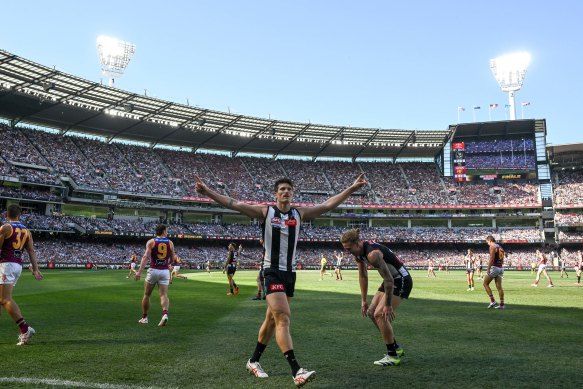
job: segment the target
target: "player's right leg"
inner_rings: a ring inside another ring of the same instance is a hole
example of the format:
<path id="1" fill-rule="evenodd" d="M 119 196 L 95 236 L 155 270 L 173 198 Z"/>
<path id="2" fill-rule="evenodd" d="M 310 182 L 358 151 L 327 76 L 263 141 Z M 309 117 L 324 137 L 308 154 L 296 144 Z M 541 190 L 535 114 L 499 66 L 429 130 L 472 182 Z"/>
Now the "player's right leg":
<path id="1" fill-rule="evenodd" d="M 141 305 L 142 309 L 142 316 L 140 320 L 138 322 L 141 324 L 148 324 L 148 314 L 150 306 L 150 299 L 155 283 L 150 283 L 146 280 L 144 283 L 144 296 L 143 296 Z"/>
<path id="2" fill-rule="evenodd" d="M 484 276 L 483 283 L 484 288 L 490 300 L 490 304 L 488 306 L 489 310 L 491 308 L 495 308 L 498 304 L 494 298 L 493 295 L 492 289 L 490 288 L 490 284 L 493 279 L 490 275 L 488 275 L 488 274 Z"/>

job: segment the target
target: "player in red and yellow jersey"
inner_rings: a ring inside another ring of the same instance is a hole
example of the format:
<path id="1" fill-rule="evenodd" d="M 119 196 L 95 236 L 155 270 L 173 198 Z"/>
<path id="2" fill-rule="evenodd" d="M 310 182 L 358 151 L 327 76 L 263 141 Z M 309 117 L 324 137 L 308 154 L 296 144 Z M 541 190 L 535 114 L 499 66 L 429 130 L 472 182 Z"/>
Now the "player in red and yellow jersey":
<path id="1" fill-rule="evenodd" d="M 7 211 L 7 222 L 0 229 L 0 304 L 12 318 L 19 327 L 20 333 L 17 345 L 21 346 L 27 344 L 34 333 L 35 335 L 35 330 L 27 324 L 22 315 L 19 307 L 13 299 L 12 294 L 15 286 L 22 272 L 22 264 L 23 250 L 27 251 L 30 259 L 31 269 L 33 275 L 37 280 L 41 280 L 43 276 L 38 268 L 38 263 L 35 251 L 33 245 L 33 240 L 29 230 L 19 221 L 22 212 L 20 206 L 13 204 L 8 206 Z"/>
<path id="2" fill-rule="evenodd" d="M 506 308 L 504 300 L 504 291 L 502 285 L 504 271 L 503 267 L 505 254 L 503 249 L 500 245 L 496 243 L 495 239 L 491 234 L 485 239 L 489 247 L 489 258 L 486 275 L 484 276 L 483 285 L 490 300 L 489 308 L 502 309 Z M 499 304 L 494 300 L 492 289 L 490 288 L 490 284 L 493 279 L 495 281 L 495 285 L 499 295 L 500 302 Z"/>
<path id="3" fill-rule="evenodd" d="M 173 242 L 167 238 L 167 227 L 159 224 L 156 228 L 156 237 L 147 242 L 145 251 L 139 269 L 136 273 L 135 279 L 139 280 L 148 260 L 150 264 L 145 281 L 144 294 L 142 301 L 142 317 L 139 321 L 140 324 L 148 324 L 148 313 L 150 306 L 150 300 L 151 294 L 156 284 L 159 284 L 159 291 L 162 310 L 162 317 L 159 326 L 165 326 L 168 321 L 168 309 L 169 305 L 168 288 L 170 281 L 170 272 L 169 268 L 172 261 L 176 261 L 177 259 L 174 249 Z"/>

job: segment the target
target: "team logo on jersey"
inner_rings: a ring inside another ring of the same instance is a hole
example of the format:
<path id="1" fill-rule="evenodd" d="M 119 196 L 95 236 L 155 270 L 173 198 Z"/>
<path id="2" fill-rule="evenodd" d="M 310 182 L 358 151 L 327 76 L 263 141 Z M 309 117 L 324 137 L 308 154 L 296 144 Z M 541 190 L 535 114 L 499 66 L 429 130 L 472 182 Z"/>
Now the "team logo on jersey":
<path id="1" fill-rule="evenodd" d="M 285 223 L 287 226 L 293 227 L 297 225 L 297 220 L 295 219 L 289 219 L 291 220 L 286 220 Z"/>
<path id="2" fill-rule="evenodd" d="M 285 288 L 283 284 L 271 284 L 270 286 L 270 290 L 271 292 L 278 291 L 285 291 Z"/>
<path id="3" fill-rule="evenodd" d="M 278 217 L 273 217 L 270 221 L 271 225 L 276 228 L 280 228 L 281 226 L 281 219 Z"/>

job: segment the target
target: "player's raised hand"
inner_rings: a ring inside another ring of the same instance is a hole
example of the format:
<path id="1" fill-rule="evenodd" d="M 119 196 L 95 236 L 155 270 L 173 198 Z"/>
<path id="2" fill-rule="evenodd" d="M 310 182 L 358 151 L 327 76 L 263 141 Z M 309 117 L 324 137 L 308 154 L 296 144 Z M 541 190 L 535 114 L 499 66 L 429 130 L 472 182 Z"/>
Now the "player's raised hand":
<path id="1" fill-rule="evenodd" d="M 208 192 L 208 188 L 206 185 L 198 175 L 196 176 L 195 177 L 196 183 L 195 188 L 197 192 L 201 194 L 205 194 Z"/>
<path id="2" fill-rule="evenodd" d="M 356 191 L 357 190 L 361 188 L 368 183 L 364 177 L 364 173 L 361 173 L 356 179 L 352 185 L 353 189 L 354 187 Z"/>

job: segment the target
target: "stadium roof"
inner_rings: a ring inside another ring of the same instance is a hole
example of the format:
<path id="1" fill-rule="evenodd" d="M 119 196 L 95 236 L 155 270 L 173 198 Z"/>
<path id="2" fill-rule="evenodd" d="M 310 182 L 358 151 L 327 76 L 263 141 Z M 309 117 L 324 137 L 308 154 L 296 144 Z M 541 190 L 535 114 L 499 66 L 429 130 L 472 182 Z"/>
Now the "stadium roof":
<path id="1" fill-rule="evenodd" d="M 547 152 L 550 159 L 553 165 L 558 166 L 564 166 L 568 167 L 575 166 L 583 166 L 583 143 L 576 143 L 574 144 L 547 145 Z"/>
<path id="2" fill-rule="evenodd" d="M 273 155 L 292 155 L 316 157 L 369 158 L 426 158 L 436 156 L 448 138 L 451 130 L 430 130 L 426 131 L 345 127 L 309 123 L 291 122 L 253 117 L 210 110 L 158 99 L 110 87 L 56 70 L 0 50 L 0 115 L 16 122 L 24 122 L 59 129 L 63 132 L 76 131 L 105 137 L 111 140 L 120 138 L 150 143 L 153 147 L 158 144 L 229 151 L 234 155 L 241 153 L 257 153 Z"/>

